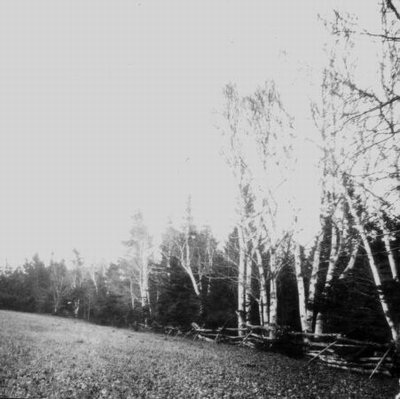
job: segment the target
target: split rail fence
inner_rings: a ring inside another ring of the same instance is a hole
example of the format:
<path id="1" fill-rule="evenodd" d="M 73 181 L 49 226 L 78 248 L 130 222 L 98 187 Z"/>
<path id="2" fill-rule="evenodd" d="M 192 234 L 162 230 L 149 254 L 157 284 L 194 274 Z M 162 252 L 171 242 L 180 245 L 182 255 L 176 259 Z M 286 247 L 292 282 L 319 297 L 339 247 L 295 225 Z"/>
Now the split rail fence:
<path id="1" fill-rule="evenodd" d="M 280 331 L 275 339 L 271 337 L 272 326 L 261 326 L 247 325 L 242 328 L 220 328 L 216 330 L 202 328 L 195 323 L 192 323 L 192 333 L 194 338 L 216 343 L 225 343 L 269 350 L 288 350 L 295 353 L 304 355 L 310 358 L 309 363 L 318 360 L 324 362 L 330 367 L 367 374 L 371 377 L 376 374 L 391 376 L 398 375 L 400 363 L 394 343 L 383 344 L 374 342 L 351 339 L 339 334 L 316 334 L 287 331 Z M 173 334 L 174 330 L 169 329 L 169 334 Z"/>

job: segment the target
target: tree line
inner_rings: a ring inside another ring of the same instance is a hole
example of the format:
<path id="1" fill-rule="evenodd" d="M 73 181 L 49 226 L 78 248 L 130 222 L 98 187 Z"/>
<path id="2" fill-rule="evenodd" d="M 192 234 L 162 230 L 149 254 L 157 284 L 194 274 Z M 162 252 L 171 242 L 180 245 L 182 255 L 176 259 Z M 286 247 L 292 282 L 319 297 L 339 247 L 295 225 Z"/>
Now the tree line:
<path id="1" fill-rule="evenodd" d="M 379 293 L 373 279 L 366 251 L 360 247 L 356 254 L 345 249 L 335 260 L 335 271 L 328 286 L 327 274 L 332 266 L 332 235 L 333 223 L 327 224 L 314 251 L 306 252 L 302 246 L 298 246 L 290 234 L 283 237 L 275 251 L 265 250 L 261 240 L 256 248 L 251 241 L 244 241 L 244 233 L 235 227 L 223 248 L 219 247 L 209 228 L 200 229 L 193 224 L 188 206 L 186 223 L 179 229 L 169 226 L 165 232 L 157 257 L 141 213 L 135 214 L 129 239 L 125 243 L 128 253 L 116 263 L 97 265 L 86 265 L 79 252 L 75 249 L 72 265 L 68 267 L 64 261 L 51 261 L 47 266 L 37 255 L 16 269 L 5 269 L 0 275 L 0 308 L 21 311 L 45 313 L 78 318 L 101 324 L 136 328 L 141 324 L 151 327 L 172 326 L 185 330 L 194 322 L 210 328 L 254 325 L 275 326 L 273 333 L 276 338 L 283 329 L 302 331 L 339 332 L 358 339 L 390 340 L 390 332 L 380 305 L 380 295 L 384 295 L 394 308 L 400 304 L 399 283 L 392 280 L 384 240 L 381 235 L 371 242 L 371 250 L 381 273 L 385 276 Z M 305 314 L 301 314 L 305 291 L 309 301 L 303 305 Z M 305 330 L 302 323 L 310 321 L 312 328 Z M 299 278 L 304 284 L 304 295 L 299 288 Z M 399 237 L 391 245 L 400 246 Z M 319 276 L 313 284 L 314 275 Z"/>
<path id="2" fill-rule="evenodd" d="M 4 309 L 51 314 L 79 318 L 102 324 L 120 326 L 129 326 L 135 328 L 140 324 L 159 326 L 169 325 L 185 329 L 194 321 L 215 326 L 235 318 L 235 294 L 234 273 L 218 248 L 217 242 L 208 227 L 200 229 L 194 225 L 189 214 L 186 226 L 181 229 L 170 226 L 166 229 L 160 249 L 154 246 L 140 210 L 134 216 L 129 238 L 124 243 L 127 253 L 115 263 L 92 265 L 87 265 L 79 252 L 74 249 L 72 264 L 67 266 L 65 261 L 51 261 L 46 265 L 37 254 L 17 268 L 6 267 L 0 274 L 0 308 Z"/>

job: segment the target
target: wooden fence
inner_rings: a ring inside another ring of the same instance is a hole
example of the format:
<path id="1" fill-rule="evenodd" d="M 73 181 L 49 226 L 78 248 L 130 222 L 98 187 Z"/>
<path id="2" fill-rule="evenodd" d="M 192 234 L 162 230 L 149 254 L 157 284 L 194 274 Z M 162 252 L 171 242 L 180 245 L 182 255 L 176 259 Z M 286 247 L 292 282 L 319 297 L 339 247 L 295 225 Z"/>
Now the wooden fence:
<path id="1" fill-rule="evenodd" d="M 274 328 L 270 326 L 261 326 L 247 325 L 242 328 L 220 328 L 215 330 L 202 328 L 195 323 L 192 323 L 192 333 L 194 338 L 216 343 L 225 343 L 269 350 L 285 351 L 293 354 L 306 356 L 310 358 L 309 363 L 317 360 L 325 363 L 330 367 L 367 374 L 371 377 L 376 374 L 391 376 L 397 375 L 400 367 L 396 349 L 393 343 L 384 344 L 367 341 L 354 340 L 339 334 L 325 334 L 317 335 L 309 333 L 302 333 L 285 330 L 280 330 L 275 338 L 271 338 L 271 332 Z M 167 332 L 171 335 L 175 331 L 171 329 Z"/>

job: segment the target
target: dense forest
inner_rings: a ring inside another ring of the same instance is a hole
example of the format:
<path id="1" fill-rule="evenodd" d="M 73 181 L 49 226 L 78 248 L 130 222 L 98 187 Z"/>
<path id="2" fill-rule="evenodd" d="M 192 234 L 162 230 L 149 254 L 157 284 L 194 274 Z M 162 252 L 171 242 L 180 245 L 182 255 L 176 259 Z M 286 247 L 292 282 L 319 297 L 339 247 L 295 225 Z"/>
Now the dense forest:
<path id="1" fill-rule="evenodd" d="M 327 51 L 326 66 L 318 77 L 319 97 L 310 99 L 309 114 L 317 133 L 314 142 L 320 172 L 317 197 L 312 199 L 317 205 L 309 218 L 318 220 L 311 245 L 305 245 L 301 238 L 308 221 L 299 216 L 302 206 L 292 185 L 299 165 L 298 154 L 302 131 L 286 107 L 278 86 L 270 80 L 250 94 L 242 95 L 233 83 L 224 88 L 225 108 L 221 113 L 219 130 L 225 143 L 223 153 L 235 179 L 237 190 L 237 224 L 224 244 L 217 242 L 210 228 L 196 226 L 193 222 L 191 204 L 188 199 L 185 220 L 179 228 L 171 226 L 166 229 L 160 248 L 154 246 L 143 215 L 139 211 L 133 218 L 131 231 L 125 243 L 127 254 L 116 263 L 105 265 L 88 265 L 76 249 L 72 268 L 57 260 L 45 265 L 38 256 L 15 269 L 4 269 L 0 277 L 0 308 L 72 316 L 99 323 L 134 327 L 140 324 L 159 326 L 171 325 L 189 329 L 191 321 L 208 327 L 254 325 L 273 325 L 272 336 L 278 335 L 282 328 L 313 333 L 338 332 L 352 338 L 389 342 L 400 340 L 400 287 L 399 276 L 400 250 L 400 113 L 399 72 L 400 13 L 391 0 L 380 3 L 380 30 L 370 32 L 359 26 L 353 17 L 336 13 L 333 21 L 325 21 L 334 41 Z M 367 40 L 378 56 L 370 62 L 375 64 L 375 80 L 366 85 L 360 77 L 357 53 Z"/>
<path id="2" fill-rule="evenodd" d="M 87 266 L 78 251 L 74 250 L 73 267 L 67 267 L 65 261 L 51 261 L 48 266 L 36 255 L 22 266 L 16 269 L 6 268 L 2 273 L 0 279 L 0 308 L 32 312 L 49 313 L 71 317 L 76 317 L 103 324 L 135 327 L 139 324 L 167 326 L 171 325 L 187 329 L 193 321 L 214 326 L 227 323 L 235 324 L 237 273 L 232 263 L 218 247 L 209 228 L 197 229 L 191 221 L 189 212 L 187 228 L 181 231 L 170 226 L 166 232 L 160 250 L 154 247 L 150 236 L 144 223 L 142 214 L 138 212 L 133 218 L 133 226 L 128 240 L 124 242 L 127 248 L 126 256 L 120 259 L 117 263 Z M 232 234 L 231 246 L 237 246 L 236 240 Z M 235 251 L 231 250 L 230 258 L 238 257 Z"/>

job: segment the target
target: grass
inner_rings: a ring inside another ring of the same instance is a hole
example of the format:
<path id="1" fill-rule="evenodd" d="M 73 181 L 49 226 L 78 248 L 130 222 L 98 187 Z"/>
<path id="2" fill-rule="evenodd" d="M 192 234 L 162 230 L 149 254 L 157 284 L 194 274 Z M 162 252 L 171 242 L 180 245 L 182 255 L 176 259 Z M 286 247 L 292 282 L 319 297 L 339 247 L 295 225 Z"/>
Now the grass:
<path id="1" fill-rule="evenodd" d="M 364 398 L 393 398 L 398 390 L 397 382 L 393 379 L 375 378 L 371 380 L 364 376 L 333 370 L 315 362 L 308 367 L 305 360 L 292 359 L 276 353 L 264 353 L 247 349 L 207 343 L 153 334 L 133 332 L 129 330 L 92 325 L 78 320 L 65 319 L 49 316 L 0 311 L 0 397 L 19 398 L 216 398 Z"/>

